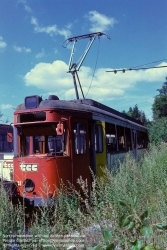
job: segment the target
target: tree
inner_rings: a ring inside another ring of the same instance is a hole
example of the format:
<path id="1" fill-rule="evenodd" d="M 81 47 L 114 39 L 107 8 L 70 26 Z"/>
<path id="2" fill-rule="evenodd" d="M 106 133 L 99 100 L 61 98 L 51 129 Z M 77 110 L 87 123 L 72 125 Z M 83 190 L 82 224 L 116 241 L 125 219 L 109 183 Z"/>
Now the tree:
<path id="1" fill-rule="evenodd" d="M 140 110 L 139 109 L 137 104 L 132 108 L 131 106 L 127 112 L 124 110 L 121 112 L 135 119 L 140 121 L 145 125 L 149 123 L 149 120 L 147 119 L 145 114 L 144 111 Z"/>
<path id="2" fill-rule="evenodd" d="M 152 106 L 153 116 L 154 122 L 153 120 L 149 126 L 148 124 L 148 128 L 149 138 L 150 142 L 158 143 L 163 142 L 167 142 L 167 101 L 167 79 L 166 77 L 166 82 L 164 82 L 161 89 L 157 89 L 157 91 L 160 93 L 156 96 L 155 97 L 154 102 Z"/>
<path id="3" fill-rule="evenodd" d="M 162 142 L 167 142 L 167 119 L 166 117 L 162 117 L 157 120 L 152 122 L 147 126 L 148 130 L 149 138 L 150 142 L 152 142 L 158 144 Z"/>
<path id="4" fill-rule="evenodd" d="M 153 119 L 156 120 L 163 117 L 167 117 L 167 81 L 166 82 L 163 83 L 165 84 L 163 84 L 161 89 L 157 89 L 158 92 L 159 90 L 159 93 L 155 98 L 152 108 L 153 112 Z M 166 76 L 166 81 L 167 79 L 167 78 Z"/>

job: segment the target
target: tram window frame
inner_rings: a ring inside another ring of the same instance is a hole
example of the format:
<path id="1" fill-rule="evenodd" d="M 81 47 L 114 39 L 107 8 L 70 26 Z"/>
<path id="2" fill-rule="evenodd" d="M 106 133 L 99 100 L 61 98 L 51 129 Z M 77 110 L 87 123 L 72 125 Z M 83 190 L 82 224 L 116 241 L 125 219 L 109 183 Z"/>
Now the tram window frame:
<path id="1" fill-rule="evenodd" d="M 118 125 L 117 126 L 117 133 L 118 147 L 118 151 L 126 151 L 126 140 L 125 131 L 125 127 Z"/>
<path id="2" fill-rule="evenodd" d="M 131 150 L 132 148 L 132 142 L 131 133 L 131 129 L 126 127 L 125 128 L 125 138 L 126 144 L 125 144 L 126 146 L 126 150 Z"/>
<path id="3" fill-rule="evenodd" d="M 29 127 L 22 127 L 21 132 L 22 133 L 19 132 L 20 128 L 18 128 L 18 136 L 20 137 L 19 141 L 18 150 L 20 156 L 26 156 L 42 154 L 46 154 L 49 156 L 69 156 L 69 151 L 70 153 L 69 146 L 69 133 L 68 129 L 64 129 L 64 131 L 63 135 L 57 135 L 56 130 L 54 132 L 53 128 L 55 128 L 55 122 L 53 127 L 52 124 L 45 126 L 36 126 L 32 128 L 33 127 L 27 126 Z M 54 147 L 51 151 L 49 148 L 49 141 L 50 137 L 55 137 L 56 142 L 55 143 Z M 59 144 L 58 146 L 58 141 L 61 141 L 61 148 Z M 35 146 L 35 142 L 36 140 L 36 144 Z M 59 148 L 59 150 L 56 149 Z"/>
<path id="4" fill-rule="evenodd" d="M 102 153 L 103 151 L 103 134 L 102 125 L 100 124 L 95 124 L 95 152 L 98 153 Z"/>
<path id="5" fill-rule="evenodd" d="M 75 122 L 73 125 L 73 129 L 74 143 L 74 150 L 75 154 L 80 155 L 86 154 L 87 153 L 87 149 L 86 132 L 86 124 L 84 123 L 79 122 Z"/>
<path id="6" fill-rule="evenodd" d="M 45 150 L 46 138 L 46 136 L 42 135 L 35 135 L 33 138 L 33 149 L 35 150 L 33 150 L 35 154 L 42 154 L 46 151 L 48 150 Z"/>
<path id="7" fill-rule="evenodd" d="M 127 127 L 122 126 L 114 124 L 115 123 L 106 123 L 106 145 L 107 153 L 115 153 L 124 152 L 128 151 L 132 149 L 131 136 L 131 129 Z M 119 140 L 119 137 L 122 137 L 123 135 L 123 138 L 120 138 L 121 139 L 122 139 L 124 143 L 124 148 L 123 145 L 120 145 Z"/>
<path id="8" fill-rule="evenodd" d="M 13 143 L 9 142 L 8 143 L 7 137 L 8 136 L 4 134 L 0 134 L 0 152 L 4 153 L 8 153 L 13 152 Z"/>
<path id="9" fill-rule="evenodd" d="M 106 147 L 107 153 L 113 153 L 118 151 L 117 148 L 117 136 L 116 125 L 112 123 L 106 123 Z"/>
<path id="10" fill-rule="evenodd" d="M 137 148 L 139 149 L 143 149 L 147 148 L 148 144 L 148 136 L 146 132 L 141 131 L 137 131 Z"/>

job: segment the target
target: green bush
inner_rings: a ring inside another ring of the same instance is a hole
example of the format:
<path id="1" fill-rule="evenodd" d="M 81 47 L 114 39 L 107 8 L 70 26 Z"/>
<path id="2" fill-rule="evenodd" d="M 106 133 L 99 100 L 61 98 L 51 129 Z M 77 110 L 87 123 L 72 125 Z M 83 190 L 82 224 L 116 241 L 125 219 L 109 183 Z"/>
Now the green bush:
<path id="1" fill-rule="evenodd" d="M 148 127 L 149 139 L 151 143 L 160 144 L 162 142 L 166 142 L 167 140 L 167 118 L 165 117 L 161 117 L 163 118 L 160 118 L 155 121 L 151 122 L 152 123 L 147 126 Z"/>

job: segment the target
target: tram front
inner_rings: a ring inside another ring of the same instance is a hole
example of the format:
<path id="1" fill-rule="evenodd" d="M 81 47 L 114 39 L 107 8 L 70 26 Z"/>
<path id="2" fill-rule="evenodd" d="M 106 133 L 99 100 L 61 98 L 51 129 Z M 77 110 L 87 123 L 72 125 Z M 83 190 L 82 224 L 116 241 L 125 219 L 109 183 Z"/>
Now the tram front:
<path id="1" fill-rule="evenodd" d="M 57 197 L 56 188 L 60 188 L 61 179 L 65 180 L 72 181 L 72 174 L 69 146 L 69 134 L 68 123 L 69 119 L 68 114 L 63 114 L 63 122 L 62 119 L 62 112 L 53 108 L 39 107 L 41 100 L 39 96 L 25 97 L 25 103 L 19 107 L 14 114 L 14 181 L 18 183 L 18 188 L 20 192 L 20 197 L 23 197 L 28 204 L 35 206 L 42 206 L 49 203 L 51 197 Z"/>

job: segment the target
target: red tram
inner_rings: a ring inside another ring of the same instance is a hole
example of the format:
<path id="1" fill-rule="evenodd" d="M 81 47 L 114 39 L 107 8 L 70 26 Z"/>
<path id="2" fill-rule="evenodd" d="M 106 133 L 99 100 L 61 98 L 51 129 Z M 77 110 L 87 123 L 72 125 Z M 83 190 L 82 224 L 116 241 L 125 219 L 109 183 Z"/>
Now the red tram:
<path id="1" fill-rule="evenodd" d="M 122 161 L 128 151 L 137 161 L 141 156 L 147 146 L 148 137 L 147 136 L 147 129 L 139 122 L 113 109 L 91 99 L 85 99 L 83 91 L 78 76 L 78 72 L 94 40 L 104 35 L 109 38 L 106 34 L 99 32 L 73 37 L 66 40 L 63 45 L 64 48 L 69 42 L 73 42 L 71 54 L 69 62 L 69 71 L 72 75 L 76 94 L 76 100 L 70 101 L 66 101 L 60 100 L 56 95 L 50 95 L 47 100 L 43 100 L 40 96 L 35 95 L 25 97 L 24 103 L 18 106 L 14 114 L 14 181 L 17 182 L 21 201 L 24 197 L 25 205 L 42 206 L 44 201 L 49 202 L 52 197 L 56 197 L 55 189 L 60 187 L 61 179 L 65 185 L 68 181 L 77 187 L 77 180 L 81 175 L 84 180 L 87 179 L 88 186 L 91 186 L 91 180 L 90 168 L 99 178 L 103 173 L 102 169 L 107 167 L 111 171 L 118 167 L 118 162 Z M 85 51 L 77 63 L 73 63 L 74 49 L 77 41 L 82 39 L 89 39 L 88 45 Z M 76 79 L 78 82 L 83 98 L 79 100 L 79 96 Z M 44 180 L 49 184 L 47 190 L 45 189 Z"/>
<path id="2" fill-rule="evenodd" d="M 55 187 L 60 187 L 61 180 L 66 184 L 68 181 L 77 186 L 77 180 L 81 175 L 84 180 L 87 179 L 89 187 L 91 180 L 90 167 L 96 176 L 102 176 L 102 167 L 106 167 L 111 171 L 118 166 L 118 161 L 123 160 L 125 156 L 128 152 L 138 160 L 147 146 L 148 139 L 147 134 L 147 129 L 139 122 L 113 109 L 91 99 L 79 99 L 71 101 L 60 100 L 57 96 L 53 95 L 49 96 L 47 100 L 43 100 L 40 96 L 26 96 L 24 103 L 18 106 L 14 114 L 14 181 L 17 182 L 21 197 L 26 199 L 27 204 L 34 206 L 42 206 L 43 200 L 48 201 L 55 195 Z M 43 182 L 47 179 L 48 187 L 46 192 Z"/>

